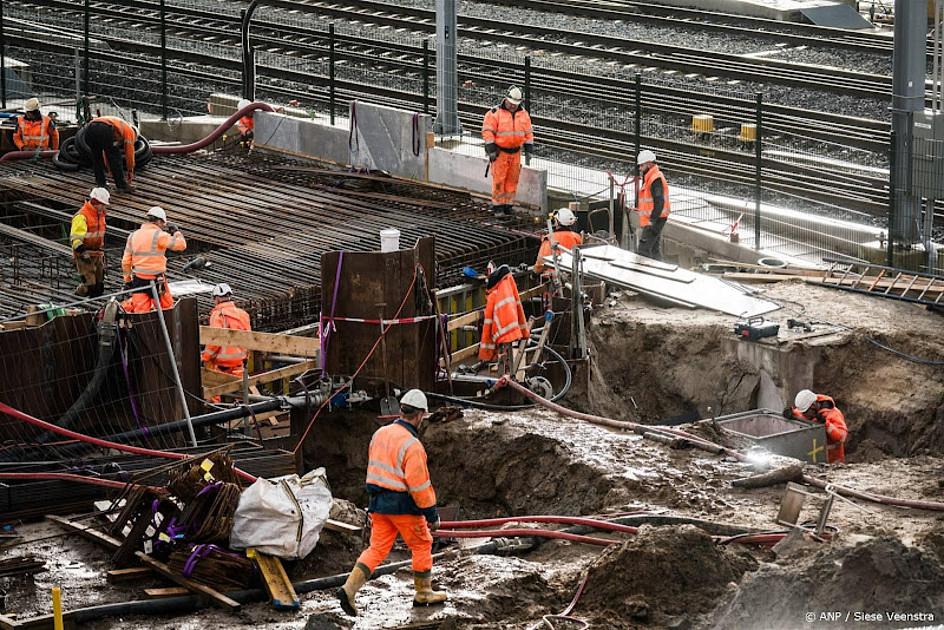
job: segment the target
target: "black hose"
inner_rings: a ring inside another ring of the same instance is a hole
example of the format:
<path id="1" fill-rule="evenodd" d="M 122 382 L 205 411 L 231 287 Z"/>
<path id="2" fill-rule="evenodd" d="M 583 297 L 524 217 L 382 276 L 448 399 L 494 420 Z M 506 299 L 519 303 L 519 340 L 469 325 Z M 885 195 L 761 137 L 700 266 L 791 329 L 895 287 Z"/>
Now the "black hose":
<path id="1" fill-rule="evenodd" d="M 99 350 L 97 363 L 91 379 L 81 394 L 61 417 L 56 424 L 62 428 L 69 428 L 78 417 L 99 393 L 111 366 L 116 347 L 115 343 L 117 328 L 117 323 L 108 324 L 102 323 L 99 327 Z M 46 440 L 39 440 L 41 444 Z M 108 327 L 114 329 L 109 331 Z"/>

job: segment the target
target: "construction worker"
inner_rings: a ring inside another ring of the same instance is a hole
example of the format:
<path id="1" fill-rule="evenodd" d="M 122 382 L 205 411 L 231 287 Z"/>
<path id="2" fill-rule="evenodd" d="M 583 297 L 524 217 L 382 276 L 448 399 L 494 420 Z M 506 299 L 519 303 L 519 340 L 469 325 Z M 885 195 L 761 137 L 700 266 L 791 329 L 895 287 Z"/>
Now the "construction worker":
<path id="1" fill-rule="evenodd" d="M 212 293 L 214 301 L 214 306 L 209 315 L 209 327 L 246 331 L 251 331 L 250 317 L 246 311 L 236 306 L 233 300 L 231 287 L 226 283 L 222 283 L 215 286 Z M 246 349 L 238 346 L 223 346 L 211 344 L 207 344 L 201 355 L 204 366 L 208 369 L 229 374 L 238 377 L 242 377 L 244 372 L 244 366 L 247 355 Z"/>
<path id="2" fill-rule="evenodd" d="M 671 211 L 671 206 L 668 183 L 656 163 L 656 156 L 651 150 L 643 150 L 638 154 L 637 162 L 642 180 L 638 200 L 639 224 L 642 229 L 637 254 L 658 260 L 662 260 L 661 247 L 661 233 Z"/>
<path id="3" fill-rule="evenodd" d="M 120 118 L 112 116 L 104 116 L 93 119 L 87 126 L 84 133 L 84 141 L 90 150 L 93 169 L 97 187 L 106 187 L 105 159 L 111 172 L 118 190 L 128 192 L 134 191 L 129 182 L 133 180 L 135 167 L 135 145 L 138 135 L 136 128 Z"/>
<path id="4" fill-rule="evenodd" d="M 492 209 L 496 216 L 512 213 L 521 166 L 520 155 L 522 147 L 526 155 L 530 156 L 533 150 L 533 133 L 531 120 L 528 113 L 521 105 L 523 94 L 519 88 L 512 86 L 500 104 L 490 109 L 484 117 L 482 128 L 482 136 L 490 163 L 490 169 L 492 176 Z"/>
<path id="5" fill-rule="evenodd" d="M 240 133 L 238 143 L 246 148 L 250 148 L 254 134 L 254 124 L 253 113 L 251 112 L 239 118 L 237 123 L 237 127 Z M 247 99 L 240 99 L 237 106 L 238 112 L 252 103 Z"/>
<path id="6" fill-rule="evenodd" d="M 827 462 L 831 464 L 845 462 L 844 445 L 848 436 L 848 429 L 842 412 L 837 408 L 833 399 L 829 396 L 817 394 L 808 389 L 804 389 L 797 393 L 793 406 L 786 407 L 783 413 L 784 417 L 824 424 L 827 438 Z"/>
<path id="7" fill-rule="evenodd" d="M 18 150 L 22 151 L 59 150 L 59 133 L 53 119 L 41 113 L 39 100 L 35 97 L 27 100 L 24 106 L 25 114 L 17 118 L 17 126 L 13 136 L 13 141 Z"/>
<path id="8" fill-rule="evenodd" d="M 74 263 L 82 281 L 74 293 L 81 297 L 99 297 L 104 291 L 105 262 L 104 257 L 104 240 L 106 228 L 106 209 L 110 202 L 110 195 L 107 189 L 98 187 L 92 189 L 86 202 L 74 216 L 71 223 L 70 238 Z"/>
<path id="9" fill-rule="evenodd" d="M 554 215 L 554 229 L 553 240 L 556 247 L 571 251 L 575 246 L 583 244 L 582 234 L 571 229 L 577 220 L 575 213 L 569 208 L 560 208 Z M 553 255 L 551 237 L 544 235 L 534 267 L 534 273 L 540 274 L 544 272 L 544 258 Z"/>
<path id="10" fill-rule="evenodd" d="M 356 616 L 355 595 L 378 565 L 386 558 L 399 534 L 411 551 L 415 590 L 414 606 L 426 606 L 443 603 L 448 598 L 446 593 L 432 590 L 431 580 L 432 558 L 432 534 L 440 524 L 436 501 L 436 494 L 429 477 L 426 452 L 418 437 L 418 431 L 428 410 L 427 398 L 421 390 L 411 389 L 400 399 L 400 418 L 376 431 L 371 439 L 366 479 L 371 525 L 370 545 L 358 558 L 345 583 L 337 592 L 341 607 L 349 615 Z"/>
<path id="11" fill-rule="evenodd" d="M 168 223 L 165 210 L 156 206 L 148 210 L 145 223 L 129 235 L 122 261 L 123 275 L 126 289 L 137 289 L 132 295 L 121 304 L 124 310 L 130 313 L 145 313 L 156 309 L 151 290 L 151 284 L 155 282 L 158 286 L 160 308 L 167 309 L 173 307 L 173 299 L 166 278 L 166 250 L 181 251 L 186 250 L 186 242 L 183 235 L 175 224 Z"/>
<path id="12" fill-rule="evenodd" d="M 530 335 L 528 324 L 525 317 L 517 285 L 507 264 L 496 267 L 491 261 L 487 267 L 486 293 L 487 299 L 478 359 L 485 361 L 491 361 L 499 357 L 506 361 L 511 358 L 509 345 L 522 339 L 528 339 Z"/>

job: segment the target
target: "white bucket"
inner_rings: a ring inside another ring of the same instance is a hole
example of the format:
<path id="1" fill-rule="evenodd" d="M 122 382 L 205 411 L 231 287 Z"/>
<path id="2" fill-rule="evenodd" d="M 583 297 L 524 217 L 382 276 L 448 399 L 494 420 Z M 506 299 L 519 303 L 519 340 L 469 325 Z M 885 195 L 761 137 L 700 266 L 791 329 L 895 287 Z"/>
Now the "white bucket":
<path id="1" fill-rule="evenodd" d="M 380 230 L 381 253 L 385 253 L 399 251 L 400 232 L 398 229 L 390 228 L 388 229 Z"/>

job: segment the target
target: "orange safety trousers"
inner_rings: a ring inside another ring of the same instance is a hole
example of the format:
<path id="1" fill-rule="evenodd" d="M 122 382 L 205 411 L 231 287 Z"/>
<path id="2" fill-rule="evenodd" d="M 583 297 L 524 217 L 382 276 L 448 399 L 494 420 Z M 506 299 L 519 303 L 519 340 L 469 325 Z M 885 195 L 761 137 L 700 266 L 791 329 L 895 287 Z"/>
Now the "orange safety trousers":
<path id="1" fill-rule="evenodd" d="M 369 547 L 360 554 L 356 562 L 367 567 L 371 573 L 380 565 L 390 552 L 399 534 L 412 552 L 412 570 L 417 573 L 430 571 L 432 567 L 432 545 L 433 539 L 425 517 L 421 515 L 371 513 L 371 534 Z"/>
<path id="2" fill-rule="evenodd" d="M 494 205 L 510 205 L 514 204 L 521 168 L 520 151 L 513 153 L 508 153 L 501 150 L 496 160 L 491 163 L 492 185 L 492 201 Z"/>
<path id="3" fill-rule="evenodd" d="M 153 298 L 149 289 L 148 292 L 142 292 L 134 293 L 120 304 L 126 313 L 146 313 L 156 309 Z M 174 304 L 174 300 L 165 278 L 163 291 L 159 294 L 161 310 L 166 310 L 172 308 Z"/>

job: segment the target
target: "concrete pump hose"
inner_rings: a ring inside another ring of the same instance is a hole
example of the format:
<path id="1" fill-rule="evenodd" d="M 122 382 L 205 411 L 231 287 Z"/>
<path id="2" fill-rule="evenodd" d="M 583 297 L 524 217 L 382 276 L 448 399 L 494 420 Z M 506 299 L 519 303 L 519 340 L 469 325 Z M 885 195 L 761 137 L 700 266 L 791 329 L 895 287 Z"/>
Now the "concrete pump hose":
<path id="1" fill-rule="evenodd" d="M 0 156 L 0 162 L 9 161 L 18 159 L 41 158 L 50 158 L 56 155 L 59 152 L 55 150 L 49 150 L 39 151 L 33 150 L 31 151 L 12 151 Z"/>
<path id="2" fill-rule="evenodd" d="M 617 420 L 574 411 L 543 398 L 505 376 L 501 384 L 509 386 L 544 407 L 566 416 L 604 426 L 637 432 L 641 430 L 659 432 L 690 440 L 697 446 L 705 448 L 712 448 L 743 461 L 749 461 L 747 455 L 706 440 L 683 431 L 664 427 L 649 426 L 631 422 Z M 834 484 L 828 484 L 839 495 L 860 499 L 885 505 L 944 512 L 944 503 L 934 501 L 903 499 L 861 491 Z M 828 482 L 809 475 L 803 475 L 803 481 L 808 484 L 825 490 Z"/>
<path id="3" fill-rule="evenodd" d="M 275 110 L 266 103 L 254 102 L 238 110 L 206 137 L 194 143 L 183 145 L 160 145 L 151 147 L 151 152 L 156 155 L 179 154 L 189 153 L 207 147 L 219 138 L 230 128 L 238 122 L 240 118 L 254 111 L 261 111 L 274 112 Z"/>

